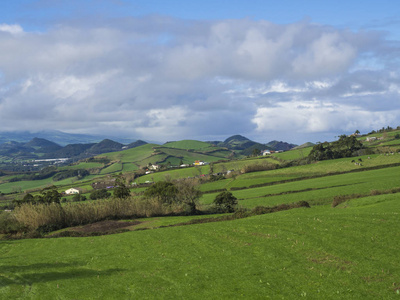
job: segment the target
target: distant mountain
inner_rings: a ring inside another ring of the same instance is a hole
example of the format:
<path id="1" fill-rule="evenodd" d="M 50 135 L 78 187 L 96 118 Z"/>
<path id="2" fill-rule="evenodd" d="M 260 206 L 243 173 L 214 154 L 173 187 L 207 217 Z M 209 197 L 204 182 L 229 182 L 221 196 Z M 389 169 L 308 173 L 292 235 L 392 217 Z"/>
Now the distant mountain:
<path id="1" fill-rule="evenodd" d="M 237 143 L 237 142 L 241 143 L 250 141 L 249 139 L 241 135 L 234 135 L 230 137 L 225 140 L 224 143 L 230 144 L 231 143 Z"/>
<path id="2" fill-rule="evenodd" d="M 88 144 L 70 144 L 50 154 L 46 155 L 46 158 L 75 158 L 73 157 L 81 158 L 85 158 L 89 156 L 87 155 L 81 155 L 84 153 L 88 150 L 95 145 L 95 143 L 92 143 Z"/>
<path id="3" fill-rule="evenodd" d="M 274 140 L 264 145 L 270 149 L 277 151 L 281 150 L 286 151 L 290 150 L 298 145 L 288 143 L 286 142 L 278 141 Z"/>
<path id="4" fill-rule="evenodd" d="M 254 150 L 257 149 L 261 151 L 266 149 L 278 151 L 279 150 L 287 151 L 298 145 L 280 141 L 272 141 L 266 144 L 262 144 L 251 140 L 241 135 L 233 135 L 222 142 L 214 141 L 208 142 L 214 145 L 221 147 L 225 147 L 231 150 L 240 151 L 241 154 L 246 155 L 252 155 Z"/>
<path id="5" fill-rule="evenodd" d="M 99 143 L 95 144 L 86 151 L 86 153 L 90 154 L 93 156 L 109 152 L 119 151 L 123 150 L 124 145 L 120 143 L 113 141 L 109 139 L 105 139 Z"/>
<path id="6" fill-rule="evenodd" d="M 40 138 L 35 137 L 29 142 L 24 145 L 26 147 L 32 148 L 36 149 L 32 152 L 41 153 L 50 153 L 61 149 L 63 147 L 59 145 L 46 139 Z"/>
<path id="7" fill-rule="evenodd" d="M 306 142 L 308 143 L 305 143 L 301 145 L 295 147 L 292 149 L 298 149 L 310 147 L 312 147 L 316 144 L 310 142 Z"/>
<path id="8" fill-rule="evenodd" d="M 222 142 L 220 141 L 211 141 L 207 143 L 220 147 L 224 147 L 229 149 L 231 150 L 242 151 L 248 149 L 252 147 L 255 148 L 259 147 L 261 151 L 264 147 L 265 146 L 261 144 L 253 141 L 241 135 L 233 135 Z M 243 153 L 246 155 L 248 154 Z"/>
<path id="9" fill-rule="evenodd" d="M 101 141 L 107 137 L 98 135 L 80 134 L 73 134 L 55 130 L 50 130 L 48 131 L 31 132 L 25 131 L 0 132 L 0 144 L 11 141 L 26 143 L 30 141 L 36 137 L 45 139 L 53 142 L 63 146 L 70 144 L 76 144 L 97 143 Z M 111 137 L 118 142 L 126 144 L 130 143 L 133 139 L 120 138 L 116 137 Z"/>
<path id="10" fill-rule="evenodd" d="M 29 153 L 31 153 L 35 151 L 35 149 L 30 147 L 25 146 L 25 144 L 23 143 L 12 141 L 11 141 L 1 144 L 0 145 L 0 155 L 14 157 L 20 155 L 26 156 Z"/>
<path id="11" fill-rule="evenodd" d="M 126 147 L 127 149 L 134 148 L 147 144 L 147 142 L 141 140 L 137 140 L 137 141 L 131 143 L 125 146 L 124 148 Z"/>

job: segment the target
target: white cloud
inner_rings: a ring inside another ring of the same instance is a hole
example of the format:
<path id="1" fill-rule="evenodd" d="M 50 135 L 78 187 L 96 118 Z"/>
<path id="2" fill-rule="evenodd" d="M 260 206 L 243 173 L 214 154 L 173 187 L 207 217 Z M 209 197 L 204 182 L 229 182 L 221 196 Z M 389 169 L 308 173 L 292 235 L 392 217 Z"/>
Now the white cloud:
<path id="1" fill-rule="evenodd" d="M 25 31 L 23 29 L 20 25 L 16 24 L 11 25 L 9 24 L 0 24 L 0 32 L 5 32 L 10 33 L 14 35 L 21 34 Z"/>
<path id="2" fill-rule="evenodd" d="M 131 18 L 108 20 L 107 26 L 98 22 L 88 23 L 77 20 L 55 26 L 44 32 L 26 32 L 18 25 L 0 24 L 0 127 L 19 129 L 54 129 L 95 133 L 115 132 L 152 140 L 159 140 L 219 136 L 240 133 L 244 135 L 270 135 L 272 130 L 277 131 L 284 138 L 284 130 L 312 133 L 332 131 L 336 128 L 343 130 L 379 125 L 396 125 L 390 122 L 400 122 L 399 117 L 390 110 L 400 110 L 399 92 L 400 78 L 397 68 L 369 68 L 368 63 L 386 66 L 396 60 L 396 44 L 386 42 L 383 36 L 373 32 L 354 32 L 306 22 L 280 25 L 265 21 L 239 20 L 204 21 L 185 21 L 162 17 L 153 16 L 146 18 Z"/>
<path id="3" fill-rule="evenodd" d="M 263 132 L 270 131 L 282 132 L 287 131 L 298 133 L 318 133 L 329 132 L 336 133 L 353 131 L 357 129 L 362 130 L 368 130 L 372 128 L 380 128 L 386 124 L 391 124 L 396 121 L 400 110 L 392 110 L 375 112 L 366 110 L 365 108 L 330 102 L 318 101 L 293 101 L 280 103 L 273 107 L 261 107 L 257 109 L 257 112 L 252 121 L 257 125 L 257 131 Z"/>

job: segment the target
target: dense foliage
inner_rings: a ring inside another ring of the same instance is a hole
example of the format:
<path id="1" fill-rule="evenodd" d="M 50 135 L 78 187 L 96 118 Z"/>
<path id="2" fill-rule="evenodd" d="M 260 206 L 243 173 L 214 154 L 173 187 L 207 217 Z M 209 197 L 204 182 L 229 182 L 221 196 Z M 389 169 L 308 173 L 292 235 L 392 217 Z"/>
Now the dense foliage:
<path id="1" fill-rule="evenodd" d="M 91 200 L 104 199 L 109 198 L 111 195 L 111 193 L 106 190 L 108 189 L 102 189 L 98 190 L 94 190 L 94 191 L 90 193 L 90 198 Z"/>
<path id="2" fill-rule="evenodd" d="M 40 194 L 34 195 L 30 194 L 30 193 L 26 194 L 22 200 L 14 200 L 13 202 L 16 207 L 25 203 L 38 204 L 60 203 L 61 197 L 61 195 L 57 190 L 55 186 L 51 186 L 53 187 L 46 188 L 41 191 Z"/>
<path id="3" fill-rule="evenodd" d="M 213 202 L 216 206 L 218 211 L 231 213 L 229 212 L 234 212 L 237 205 L 237 199 L 231 192 L 227 191 L 222 192 L 216 196 Z"/>
<path id="4" fill-rule="evenodd" d="M 79 169 L 75 170 L 68 170 L 57 173 L 53 178 L 54 181 L 59 181 L 68 178 L 72 177 L 76 177 L 79 179 L 81 179 L 90 174 L 88 170 L 82 169 Z"/>
<path id="5" fill-rule="evenodd" d="M 178 191 L 175 185 L 171 182 L 163 181 L 159 181 L 151 186 L 145 191 L 144 195 L 149 198 L 157 198 L 160 202 L 165 203 L 173 203 L 176 199 L 176 198 Z"/>
<path id="6" fill-rule="evenodd" d="M 326 142 L 324 143 L 320 143 L 314 146 L 309 155 L 309 159 L 319 161 L 324 160 L 341 158 L 346 157 L 350 157 L 356 154 L 354 153 L 364 147 L 361 142 L 357 140 L 356 136 L 351 136 L 341 135 L 338 141 L 330 143 Z"/>

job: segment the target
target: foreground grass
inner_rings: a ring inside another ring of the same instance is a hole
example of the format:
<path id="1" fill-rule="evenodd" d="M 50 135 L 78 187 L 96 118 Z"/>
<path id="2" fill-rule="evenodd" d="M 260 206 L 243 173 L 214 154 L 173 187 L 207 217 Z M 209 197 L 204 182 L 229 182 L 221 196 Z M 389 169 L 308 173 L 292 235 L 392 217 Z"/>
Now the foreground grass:
<path id="1" fill-rule="evenodd" d="M 398 223 L 400 205 L 399 196 L 395 194 L 355 199 L 336 208 L 325 206 L 298 209 L 232 221 L 139 231 L 99 237 L 0 241 L 0 298 L 7 299 L 23 298 L 34 299 L 126 299 L 130 298 L 151 299 L 174 299 L 179 298 L 202 299 L 240 298 L 251 299 L 297 299 L 305 296 L 314 299 L 395 299 L 400 288 L 400 263 L 398 259 L 399 238 Z"/>

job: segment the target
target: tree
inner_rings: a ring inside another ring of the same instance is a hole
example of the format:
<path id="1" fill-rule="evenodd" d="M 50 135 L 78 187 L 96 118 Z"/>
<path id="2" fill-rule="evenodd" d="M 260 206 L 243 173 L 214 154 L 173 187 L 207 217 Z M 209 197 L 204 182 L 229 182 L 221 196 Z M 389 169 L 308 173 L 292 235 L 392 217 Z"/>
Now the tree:
<path id="1" fill-rule="evenodd" d="M 156 198 L 162 203 L 166 203 L 170 204 L 176 201 L 176 197 L 178 191 L 175 185 L 171 182 L 164 181 L 160 181 L 148 187 L 144 193 L 144 196 L 150 198 Z"/>
<path id="2" fill-rule="evenodd" d="M 257 148 L 255 148 L 252 152 L 252 156 L 259 156 L 260 154 L 260 150 Z"/>
<path id="3" fill-rule="evenodd" d="M 218 210 L 218 211 L 231 213 L 230 212 L 235 212 L 235 208 L 237 204 L 237 199 L 232 193 L 227 191 L 224 191 L 219 194 L 216 197 L 213 202 L 216 206 Z"/>
<path id="4" fill-rule="evenodd" d="M 123 175 L 119 175 L 116 180 L 116 186 L 114 189 L 114 196 L 118 198 L 124 199 L 130 196 L 130 191 L 128 187 L 126 185 L 122 176 Z"/>
<path id="5" fill-rule="evenodd" d="M 72 201 L 76 202 L 83 201 L 87 200 L 87 197 L 83 195 L 79 194 L 75 194 L 72 198 Z"/>
<path id="6" fill-rule="evenodd" d="M 46 204 L 55 203 L 60 203 L 61 197 L 61 195 L 57 190 L 55 186 L 52 186 L 48 188 L 44 188 L 41 192 L 41 195 L 36 195 L 34 198 L 37 203 L 42 203 Z"/>
<path id="7" fill-rule="evenodd" d="M 178 191 L 177 194 L 177 201 L 184 204 L 185 205 L 189 208 L 189 214 L 195 214 L 199 211 L 197 209 L 198 201 L 202 194 L 202 192 L 198 189 L 199 181 L 194 179 L 183 179 L 185 180 L 181 180 L 176 183 L 176 187 Z"/>
<path id="8" fill-rule="evenodd" d="M 91 192 L 90 197 L 91 200 L 104 199 L 109 198 L 111 195 L 111 193 L 106 190 L 108 189 L 102 189 L 98 190 L 93 190 L 95 191 Z"/>

